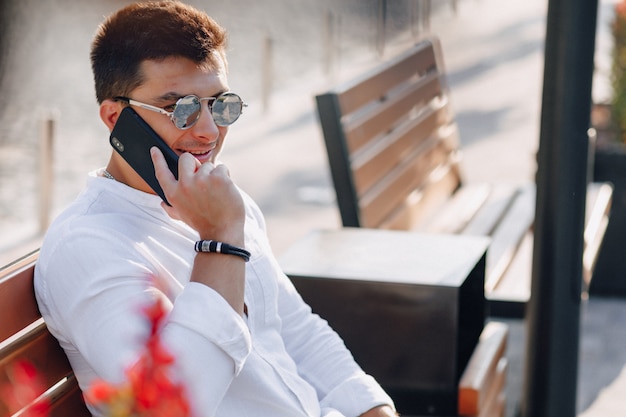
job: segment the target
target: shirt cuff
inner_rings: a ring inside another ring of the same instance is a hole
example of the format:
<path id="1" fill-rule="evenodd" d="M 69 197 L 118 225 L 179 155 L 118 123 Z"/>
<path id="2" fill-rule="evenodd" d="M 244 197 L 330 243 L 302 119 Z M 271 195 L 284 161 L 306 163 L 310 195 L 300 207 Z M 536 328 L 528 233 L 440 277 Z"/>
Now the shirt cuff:
<path id="1" fill-rule="evenodd" d="M 251 336 L 244 320 L 226 301 L 221 295 L 206 285 L 195 282 L 190 282 L 185 287 L 183 291 L 176 299 L 168 321 L 172 323 L 186 328 L 200 335 L 223 350 L 235 362 L 235 375 L 239 374 L 251 350 Z"/>
<path id="2" fill-rule="evenodd" d="M 383 405 L 388 405 L 395 409 L 393 401 L 385 391 L 380 386 L 372 376 L 364 374 L 349 378 L 326 395 L 321 402 L 322 408 L 332 408 L 338 410 L 343 414 L 348 416 L 353 415 L 358 416 L 375 407 Z"/>

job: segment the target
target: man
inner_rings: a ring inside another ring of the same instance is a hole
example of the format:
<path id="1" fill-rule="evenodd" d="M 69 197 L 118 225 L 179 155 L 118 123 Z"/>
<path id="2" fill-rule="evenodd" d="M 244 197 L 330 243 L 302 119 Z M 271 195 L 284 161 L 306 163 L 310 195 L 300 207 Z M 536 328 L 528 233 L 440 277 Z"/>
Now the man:
<path id="1" fill-rule="evenodd" d="M 358 367 L 338 336 L 305 305 L 271 254 L 259 208 L 230 179 L 226 167 L 216 164 L 230 125 L 238 118 L 244 103 L 228 89 L 224 30 L 206 14 L 175 1 L 133 4 L 110 16 L 100 27 L 92 44 L 91 58 L 101 119 L 111 131 L 125 108 L 131 106 L 180 158 L 177 180 L 168 168 L 161 151 L 151 149 L 156 175 L 170 205 L 166 205 L 119 154 L 113 151 L 107 166 L 91 174 L 85 191 L 51 226 L 42 248 L 35 276 L 36 293 L 42 314 L 67 354 L 83 390 L 96 378 L 121 383 L 125 370 L 138 356 L 147 330 L 139 307 L 156 299 L 165 300 L 168 314 L 159 337 L 175 358 L 175 377 L 184 383 L 195 416 L 393 416 L 393 403 L 376 382 Z M 102 415 L 102 410 L 93 410 L 94 415 Z"/>

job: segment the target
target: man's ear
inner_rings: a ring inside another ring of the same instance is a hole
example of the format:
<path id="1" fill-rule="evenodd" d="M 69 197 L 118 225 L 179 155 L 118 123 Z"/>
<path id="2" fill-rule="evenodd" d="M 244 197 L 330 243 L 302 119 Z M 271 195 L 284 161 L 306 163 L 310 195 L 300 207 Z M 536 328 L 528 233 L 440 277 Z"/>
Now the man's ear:
<path id="1" fill-rule="evenodd" d="M 111 132 L 115 125 L 121 111 L 124 107 L 124 105 L 118 101 L 109 99 L 102 101 L 100 107 L 100 116 L 102 120 Z"/>

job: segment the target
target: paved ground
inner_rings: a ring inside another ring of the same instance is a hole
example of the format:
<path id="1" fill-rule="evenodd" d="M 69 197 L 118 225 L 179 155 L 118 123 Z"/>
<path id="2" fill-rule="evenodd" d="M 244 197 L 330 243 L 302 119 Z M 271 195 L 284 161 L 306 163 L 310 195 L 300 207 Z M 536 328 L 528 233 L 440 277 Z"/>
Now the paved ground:
<path id="1" fill-rule="evenodd" d="M 546 0 L 465 0 L 460 2 L 456 15 L 449 8 L 442 11 L 431 20 L 431 30 L 441 36 L 451 86 L 453 103 L 459 123 L 464 151 L 463 171 L 468 181 L 494 180 L 521 181 L 531 178 L 535 171 L 534 159 L 538 141 Z M 332 228 L 340 226 L 321 135 L 314 111 L 313 94 L 329 87 L 333 82 L 346 79 L 376 63 L 378 59 L 338 53 L 332 77 L 306 73 L 301 83 L 293 83 L 287 88 L 279 89 L 271 98 L 269 109 L 264 110 L 260 99 L 254 99 L 241 120 L 231 128 L 230 142 L 223 158 L 237 182 L 257 200 L 265 212 L 271 241 L 278 254 L 314 228 Z M 612 386 L 594 403 L 602 389 L 614 383 L 619 387 L 626 378 L 621 371 L 626 361 L 626 301 L 593 298 L 583 304 L 578 408 L 586 417 L 617 416 L 617 413 L 592 414 L 605 403 L 623 399 Z M 521 321 L 510 321 L 510 376 L 508 384 L 508 417 L 513 417 L 521 398 L 525 341 L 524 326 Z M 613 0 L 604 0 L 601 6 L 601 20 L 598 42 L 597 81 L 594 87 L 594 97 L 601 100 L 606 93 L 606 24 Z M 385 57 L 390 56 L 414 42 L 420 33 L 407 33 L 387 43 Z M 12 154 L 14 159 L 23 155 L 25 151 L 19 149 Z M 2 228 L 4 237 L 13 232 L 12 228 Z M 64 178 L 73 178 L 73 174 L 63 171 Z M 617 407 L 625 411 L 626 403 Z"/>

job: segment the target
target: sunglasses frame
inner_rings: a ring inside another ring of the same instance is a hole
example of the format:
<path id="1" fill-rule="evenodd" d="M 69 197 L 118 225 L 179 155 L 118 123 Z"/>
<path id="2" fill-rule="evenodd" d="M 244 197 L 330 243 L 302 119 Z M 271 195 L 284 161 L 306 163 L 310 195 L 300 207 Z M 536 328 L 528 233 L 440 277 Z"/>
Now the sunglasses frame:
<path id="1" fill-rule="evenodd" d="M 243 112 L 243 108 L 248 106 L 237 93 L 226 92 L 217 96 L 201 98 L 193 94 L 187 95 L 178 99 L 174 105 L 174 111 L 170 112 L 162 108 L 148 104 L 126 97 L 121 96 L 115 97 L 115 100 L 119 100 L 127 102 L 130 105 L 136 106 L 168 116 L 176 128 L 182 130 L 186 130 L 194 126 L 199 119 L 202 111 L 202 101 L 208 101 L 209 110 L 214 122 L 216 118 L 213 114 L 213 103 L 221 98 L 235 96 L 239 101 L 241 107 L 239 115 L 231 122 L 227 124 L 220 124 L 215 122 L 218 126 L 229 126 L 236 122 Z M 184 127 L 179 127 L 175 122 L 175 109 L 182 100 L 188 99 L 189 98 L 195 98 L 199 103 L 200 109 L 196 118 L 192 123 Z"/>

